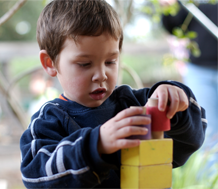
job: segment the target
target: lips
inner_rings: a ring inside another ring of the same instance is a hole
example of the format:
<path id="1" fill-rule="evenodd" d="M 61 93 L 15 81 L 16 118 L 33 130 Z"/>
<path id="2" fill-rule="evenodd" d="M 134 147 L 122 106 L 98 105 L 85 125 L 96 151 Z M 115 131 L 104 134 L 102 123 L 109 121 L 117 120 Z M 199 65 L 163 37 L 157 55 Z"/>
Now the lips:
<path id="1" fill-rule="evenodd" d="M 90 93 L 90 97 L 95 100 L 100 100 L 104 98 L 106 94 L 106 89 L 104 88 L 99 88 Z"/>

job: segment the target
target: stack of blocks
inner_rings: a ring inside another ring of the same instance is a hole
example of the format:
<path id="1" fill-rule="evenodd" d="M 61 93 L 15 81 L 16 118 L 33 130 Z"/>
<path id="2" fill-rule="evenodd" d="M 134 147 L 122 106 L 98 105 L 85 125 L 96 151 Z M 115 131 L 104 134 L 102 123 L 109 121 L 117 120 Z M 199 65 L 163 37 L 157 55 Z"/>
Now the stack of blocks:
<path id="1" fill-rule="evenodd" d="M 141 140 L 140 145 L 136 147 L 132 148 L 122 149 L 121 152 L 121 189 L 125 189 L 129 188 L 133 189 L 162 189 L 171 188 L 172 182 L 172 167 L 173 147 L 173 143 L 172 139 L 160 138 L 162 139 L 157 139 Z"/>
<path id="2" fill-rule="evenodd" d="M 162 189 L 171 187 L 172 179 L 172 139 L 160 139 L 158 140 L 143 140 L 138 147 L 123 149 L 121 151 L 121 188 L 123 189 L 127 188 L 146 189 Z"/>

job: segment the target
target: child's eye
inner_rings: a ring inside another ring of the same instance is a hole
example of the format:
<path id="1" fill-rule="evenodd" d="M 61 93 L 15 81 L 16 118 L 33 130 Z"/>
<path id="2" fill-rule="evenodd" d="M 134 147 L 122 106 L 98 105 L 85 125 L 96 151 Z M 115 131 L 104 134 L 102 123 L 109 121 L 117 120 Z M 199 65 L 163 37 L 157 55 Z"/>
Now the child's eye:
<path id="1" fill-rule="evenodd" d="M 115 64 L 117 62 L 115 61 L 108 61 L 104 63 L 108 64 Z"/>
<path id="2" fill-rule="evenodd" d="M 89 63 L 79 63 L 77 64 L 81 67 L 87 67 L 91 64 Z"/>

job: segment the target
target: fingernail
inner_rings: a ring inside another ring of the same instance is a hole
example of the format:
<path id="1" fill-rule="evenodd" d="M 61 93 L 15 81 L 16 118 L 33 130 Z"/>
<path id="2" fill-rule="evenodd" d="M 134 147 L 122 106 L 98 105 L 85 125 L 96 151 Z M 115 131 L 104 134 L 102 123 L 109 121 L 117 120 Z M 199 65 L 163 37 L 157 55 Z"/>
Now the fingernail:
<path id="1" fill-rule="evenodd" d="M 167 118 L 170 119 L 173 117 L 168 115 L 167 114 Z"/>
<path id="2" fill-rule="evenodd" d="M 149 130 L 147 128 L 143 128 L 143 131 L 147 132 Z"/>
<path id="3" fill-rule="evenodd" d="M 159 111 L 163 111 L 162 112 L 165 110 L 163 109 L 165 108 L 161 107 L 160 106 Z"/>

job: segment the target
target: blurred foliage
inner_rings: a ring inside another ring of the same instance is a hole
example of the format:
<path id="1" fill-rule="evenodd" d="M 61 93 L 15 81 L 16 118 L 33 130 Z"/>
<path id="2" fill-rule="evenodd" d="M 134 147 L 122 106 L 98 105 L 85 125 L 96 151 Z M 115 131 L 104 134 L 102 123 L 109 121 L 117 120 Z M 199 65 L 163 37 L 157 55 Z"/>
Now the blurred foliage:
<path id="1" fill-rule="evenodd" d="M 201 150 L 194 153 L 189 159 L 186 163 L 186 164 L 181 167 L 173 169 L 173 179 L 172 188 L 175 189 L 217 189 L 218 187 L 218 163 L 216 160 L 216 150 L 215 148 L 208 151 Z"/>
<path id="2" fill-rule="evenodd" d="M 159 0 L 148 0 L 150 1 L 146 1 L 145 5 L 139 10 L 149 16 L 150 16 L 154 23 L 155 22 L 161 22 L 161 18 L 163 14 L 164 15 L 169 16 L 167 15 L 175 16 L 178 12 L 180 10 L 180 6 L 178 2 L 177 2 L 174 4 L 167 6 L 161 6 L 159 2 Z M 194 57 L 199 57 L 201 53 L 197 43 L 194 41 L 192 40 L 195 39 L 197 37 L 197 33 L 193 31 L 188 31 L 187 29 L 188 25 L 192 18 L 192 15 L 190 14 L 189 13 L 186 19 L 183 24 L 179 27 L 174 28 L 173 33 L 178 39 L 188 39 L 189 42 L 188 42 L 186 47 Z M 189 0 L 187 2 L 183 1 L 183 3 L 196 3 L 199 1 Z M 172 61 L 173 62 L 168 62 L 168 64 L 172 64 L 175 60 L 177 58 L 173 58 Z M 210 0 L 209 3 L 214 3 L 218 0 Z M 185 59 L 182 61 L 186 61 Z"/>
<path id="3" fill-rule="evenodd" d="M 9 75 L 13 78 L 17 77 L 18 75 L 22 74 L 26 71 L 34 68 L 39 67 L 40 64 L 39 59 L 36 55 L 35 57 L 19 57 L 13 58 L 11 59 L 9 67 L 10 67 L 9 72 L 10 70 Z M 28 75 L 25 75 L 14 84 L 13 88 L 15 87 L 21 92 L 22 96 L 21 100 L 20 98 L 20 103 L 25 110 L 29 107 L 29 103 L 36 97 L 32 94 L 31 95 L 30 87 L 29 89 L 31 78 L 31 74 L 26 74 Z"/>
<path id="4" fill-rule="evenodd" d="M 26 70 L 36 67 L 40 65 L 39 59 L 36 55 L 36 57 L 24 57 L 26 58 L 19 57 L 13 58 L 10 62 L 10 75 L 15 77 L 16 76 L 22 73 Z M 30 76 L 31 75 L 28 75 L 26 76 L 17 83 L 22 91 L 28 91 L 27 86 L 29 86 Z"/>
<path id="5" fill-rule="evenodd" d="M 209 3 L 214 4 L 216 4 L 218 1 L 218 0 L 209 0 Z"/>
<path id="6" fill-rule="evenodd" d="M 178 27 L 174 28 L 172 33 L 179 39 L 185 39 L 183 38 L 189 39 L 189 42 L 186 47 L 192 54 L 193 56 L 198 57 L 201 55 L 201 52 L 197 43 L 194 41 L 192 40 L 195 39 L 197 37 L 197 33 L 193 31 L 186 31 L 186 32 L 181 28 Z"/>
<path id="7" fill-rule="evenodd" d="M 36 67 L 36 66 L 40 65 L 39 59 L 37 55 L 34 57 L 28 57 L 22 58 L 24 57 L 18 57 L 11 59 L 10 64 L 10 74 L 14 76 L 16 76 L 16 75 L 21 73 L 25 70 L 29 69 L 30 68 Z"/>
<path id="8" fill-rule="evenodd" d="M 167 79 L 180 81 L 179 73 L 175 67 L 175 65 L 169 64 L 163 64 L 163 54 L 155 54 L 155 56 L 152 54 L 136 54 L 138 55 L 130 54 L 123 54 L 125 53 L 121 54 L 121 61 L 125 64 L 129 66 L 131 68 L 135 70 L 141 79 L 143 83 L 146 87 L 149 87 L 155 83 L 161 80 L 169 80 Z M 137 88 L 134 82 L 128 74 L 128 73 L 124 72 L 123 75 L 123 83 L 126 84 L 130 85 L 133 87 Z"/>
<path id="9" fill-rule="evenodd" d="M 160 5 L 159 0 L 147 0 L 149 1 L 145 1 L 144 7 L 143 5 L 139 10 L 140 12 L 144 13 L 150 17 L 153 22 L 161 22 L 161 20 L 162 14 L 167 15 L 175 16 L 178 13 L 179 9 L 179 4 L 177 3 L 174 4 L 169 6 L 163 7 Z"/>
<path id="10" fill-rule="evenodd" d="M 14 16 L 13 16 L 5 23 L 0 27 L 0 41 L 19 41 L 32 40 L 36 40 L 36 25 L 39 15 L 41 12 L 45 5 L 42 0 L 37 0 L 39 1 L 27 1 L 21 9 L 16 12 Z M 0 1 L 0 17 L 4 15 L 15 3 L 15 1 Z M 22 27 L 29 27 L 27 28 L 26 28 L 28 32 L 24 34 L 20 34 L 16 31 L 16 27 L 19 27 L 19 22 L 21 28 L 19 29 L 22 29 Z M 21 24 L 24 23 L 23 25 Z"/>

